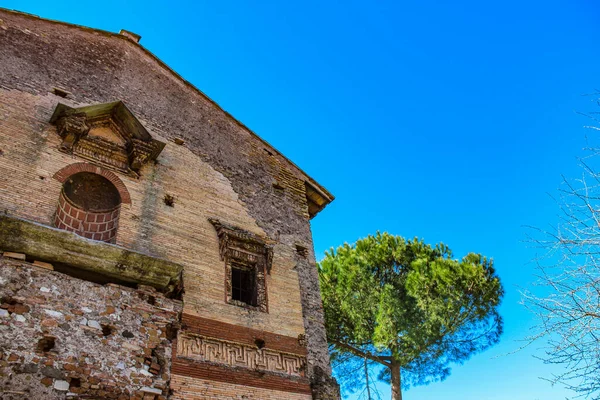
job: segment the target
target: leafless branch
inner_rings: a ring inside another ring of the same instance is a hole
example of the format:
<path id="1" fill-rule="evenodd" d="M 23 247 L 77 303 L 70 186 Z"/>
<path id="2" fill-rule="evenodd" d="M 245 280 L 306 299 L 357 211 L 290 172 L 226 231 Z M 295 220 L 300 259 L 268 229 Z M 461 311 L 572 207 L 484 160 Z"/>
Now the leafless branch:
<path id="1" fill-rule="evenodd" d="M 542 361 L 551 364 L 559 364 L 565 367 L 563 372 L 548 378 L 553 383 L 562 383 L 584 398 L 600 400 L 600 174 L 593 166 L 599 165 L 600 146 L 588 146 L 584 157 L 579 159 L 583 174 L 577 179 L 568 179 L 564 177 L 557 201 L 560 207 L 557 225 L 546 228 L 531 228 L 528 239 L 531 244 L 539 249 L 541 253 L 536 260 L 538 280 L 532 289 L 523 293 L 523 304 L 537 316 L 538 324 L 526 343 L 544 341 Z M 600 123 L 593 112 L 584 115 L 596 123 Z M 600 126 L 586 126 L 593 131 L 600 131 Z M 600 92 L 596 92 L 596 99 L 600 97 Z"/>

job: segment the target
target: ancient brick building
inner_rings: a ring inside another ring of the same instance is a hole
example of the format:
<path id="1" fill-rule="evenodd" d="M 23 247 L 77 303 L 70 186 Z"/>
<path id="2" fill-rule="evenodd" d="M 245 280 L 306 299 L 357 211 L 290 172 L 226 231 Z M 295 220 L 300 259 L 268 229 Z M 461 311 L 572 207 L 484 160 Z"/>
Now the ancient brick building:
<path id="1" fill-rule="evenodd" d="M 141 46 L 137 35 L 124 31 L 116 34 L 44 19 L 0 8 L 0 324 L 0 398 L 5 399 L 338 399 L 338 388 L 331 376 L 309 220 L 334 199 L 327 190 Z"/>

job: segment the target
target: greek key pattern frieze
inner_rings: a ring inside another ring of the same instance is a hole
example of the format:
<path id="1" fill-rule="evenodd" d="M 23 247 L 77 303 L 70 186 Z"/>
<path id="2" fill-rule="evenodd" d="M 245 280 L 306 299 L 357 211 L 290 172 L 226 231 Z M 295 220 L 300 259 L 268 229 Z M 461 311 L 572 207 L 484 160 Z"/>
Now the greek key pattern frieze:
<path id="1" fill-rule="evenodd" d="M 265 348 L 260 349 L 254 346 L 220 340 L 198 335 L 182 334 L 178 337 L 177 346 L 177 356 L 190 359 L 215 363 L 235 367 L 239 367 L 276 373 L 299 377 L 304 376 L 306 360 L 304 356 L 272 350 Z"/>

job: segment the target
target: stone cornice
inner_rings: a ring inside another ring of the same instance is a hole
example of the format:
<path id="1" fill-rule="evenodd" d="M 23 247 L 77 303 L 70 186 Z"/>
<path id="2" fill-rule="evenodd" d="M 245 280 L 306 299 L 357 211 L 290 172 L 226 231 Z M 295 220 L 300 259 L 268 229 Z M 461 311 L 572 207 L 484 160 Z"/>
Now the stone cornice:
<path id="1" fill-rule="evenodd" d="M 181 290 L 183 266 L 166 260 L 153 257 L 111 244 L 87 239 L 70 232 L 49 227 L 29 221 L 2 215 L 0 219 L 0 250 L 22 253 L 33 259 L 46 262 L 55 263 L 79 270 L 85 273 L 97 274 L 119 283 L 140 284 L 151 286 L 167 294 L 174 294 Z"/>

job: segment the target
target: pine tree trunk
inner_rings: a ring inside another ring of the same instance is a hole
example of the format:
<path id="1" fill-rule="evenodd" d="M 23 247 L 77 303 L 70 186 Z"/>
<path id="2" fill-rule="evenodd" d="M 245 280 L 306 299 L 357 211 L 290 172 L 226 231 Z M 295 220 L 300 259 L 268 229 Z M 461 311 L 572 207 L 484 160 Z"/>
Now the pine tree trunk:
<path id="1" fill-rule="evenodd" d="M 396 363 L 392 360 L 392 364 L 390 368 L 391 370 L 391 378 L 392 396 L 392 400 L 402 400 L 401 383 L 400 369 L 400 365 Z"/>
<path id="2" fill-rule="evenodd" d="M 368 365 L 366 357 L 364 360 L 364 366 L 366 381 L 366 387 L 368 396 L 368 400 L 371 400 L 370 385 L 368 371 Z"/>

